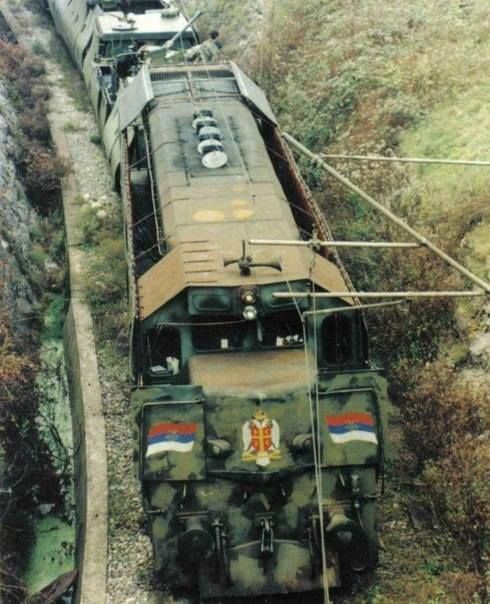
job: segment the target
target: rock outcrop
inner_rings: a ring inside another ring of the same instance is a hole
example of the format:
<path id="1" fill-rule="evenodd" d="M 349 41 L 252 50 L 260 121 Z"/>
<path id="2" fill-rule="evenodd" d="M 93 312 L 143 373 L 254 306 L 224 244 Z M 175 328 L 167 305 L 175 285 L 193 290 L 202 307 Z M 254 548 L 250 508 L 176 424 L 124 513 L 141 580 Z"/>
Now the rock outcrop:
<path id="1" fill-rule="evenodd" d="M 39 221 L 37 214 L 30 206 L 16 172 L 15 162 L 20 150 L 16 143 L 17 118 L 7 96 L 5 87 L 0 81 L 0 285 L 0 311 L 4 313 L 11 322 L 13 334 L 17 337 L 27 336 L 37 313 L 38 293 L 32 283 L 30 266 L 32 255 L 32 234 L 37 230 Z"/>

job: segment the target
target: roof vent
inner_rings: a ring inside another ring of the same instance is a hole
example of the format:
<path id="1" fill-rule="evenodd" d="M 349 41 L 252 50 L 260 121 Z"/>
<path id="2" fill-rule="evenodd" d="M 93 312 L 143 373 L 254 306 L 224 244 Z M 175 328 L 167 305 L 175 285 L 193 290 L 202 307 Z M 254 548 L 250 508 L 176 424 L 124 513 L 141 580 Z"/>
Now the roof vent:
<path id="1" fill-rule="evenodd" d="M 212 110 L 203 109 L 194 113 L 193 127 L 196 131 L 199 141 L 197 149 L 202 158 L 202 162 L 203 166 L 209 169 L 215 169 L 223 167 L 229 162 L 226 154 L 223 150 L 223 146 L 221 142 L 222 134 L 217 125 L 217 123 L 213 116 Z"/>
<path id="2" fill-rule="evenodd" d="M 213 126 L 202 126 L 198 131 L 198 137 L 200 142 L 209 139 L 221 140 L 222 136 L 221 137 L 221 132 L 217 127 Z"/>
<path id="3" fill-rule="evenodd" d="M 206 117 L 200 117 L 196 118 L 193 122 L 193 128 L 199 133 L 200 130 L 205 127 L 212 127 L 217 125 L 217 123 L 215 119 L 214 118 L 205 116 Z"/>
<path id="4" fill-rule="evenodd" d="M 202 162 L 203 166 L 209 169 L 215 169 L 223 167 L 227 164 L 228 160 L 226 153 L 223 150 L 223 146 L 219 140 L 208 139 L 201 142 L 198 147 L 198 151 L 202 156 Z"/>
<path id="5" fill-rule="evenodd" d="M 194 119 L 192 125 L 194 129 L 198 132 L 202 127 L 209 126 L 216 126 L 217 123 L 213 116 L 213 111 L 208 109 L 202 109 L 194 112 Z"/>
<path id="6" fill-rule="evenodd" d="M 117 31 L 132 31 L 136 29 L 135 21 L 135 15 L 132 13 L 128 13 L 127 15 L 121 16 L 114 14 L 110 15 L 118 19 L 118 23 L 112 26 L 112 30 Z"/>
<path id="7" fill-rule="evenodd" d="M 161 11 L 161 17 L 164 19 L 173 19 L 179 16 L 179 11 L 177 8 L 173 7 L 169 7 L 167 8 L 163 8 Z"/>

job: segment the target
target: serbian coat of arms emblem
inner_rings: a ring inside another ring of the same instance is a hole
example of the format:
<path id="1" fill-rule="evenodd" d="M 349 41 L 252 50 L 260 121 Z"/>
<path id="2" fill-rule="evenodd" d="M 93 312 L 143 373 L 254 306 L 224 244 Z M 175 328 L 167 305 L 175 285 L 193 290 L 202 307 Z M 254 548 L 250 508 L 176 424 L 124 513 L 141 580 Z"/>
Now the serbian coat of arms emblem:
<path id="1" fill-rule="evenodd" d="M 281 459 L 281 454 L 279 449 L 280 433 L 280 429 L 278 423 L 274 420 L 269 418 L 263 410 L 259 409 L 254 414 L 253 418 L 245 423 L 242 428 L 242 434 L 244 450 L 242 456 L 242 461 L 254 461 L 259 466 L 265 467 L 273 460 Z"/>

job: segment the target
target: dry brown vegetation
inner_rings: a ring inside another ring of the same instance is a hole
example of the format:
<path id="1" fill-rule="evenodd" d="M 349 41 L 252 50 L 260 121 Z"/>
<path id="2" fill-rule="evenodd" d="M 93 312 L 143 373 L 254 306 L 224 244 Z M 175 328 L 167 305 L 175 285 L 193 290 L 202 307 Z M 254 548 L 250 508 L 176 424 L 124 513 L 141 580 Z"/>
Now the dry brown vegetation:
<path id="1" fill-rule="evenodd" d="M 36 416 L 38 409 L 36 378 L 38 367 L 39 324 L 34 328 L 29 340 L 15 336 L 7 308 L 0 308 L 0 589 L 0 599 L 6 604 L 25 601 L 22 577 L 32 543 L 31 512 L 40 501 L 57 501 L 59 481 L 53 469 L 48 450 L 39 437 L 36 426 Z M 36 292 L 41 296 L 44 285 L 44 262 L 50 252 L 56 252 L 56 260 L 61 261 L 63 238 L 59 223 L 59 210 L 60 177 L 64 172 L 64 166 L 57 157 L 51 145 L 47 112 L 48 89 L 44 80 L 44 67 L 40 60 L 21 47 L 2 38 L 0 42 L 0 79 L 5 85 L 9 99 L 17 113 L 18 130 L 13 133 L 17 148 L 15 155 L 16 166 L 27 196 L 39 212 L 45 216 L 38 224 L 39 232 L 31 233 L 32 239 L 40 238 L 29 251 L 26 274 Z M 63 278 L 61 273 L 55 282 L 50 283 L 53 288 L 59 288 Z M 30 266 L 39 260 L 39 267 Z"/>
<path id="2" fill-rule="evenodd" d="M 34 425 L 34 416 L 37 405 L 34 388 L 36 366 L 31 352 L 20 353 L 13 343 L 8 319 L 4 314 L 0 319 L 0 486 L 4 491 L 1 498 L 0 521 L 0 566 L 1 570 L 0 583 L 0 596 L 5 603 L 22 601 L 22 583 L 20 575 L 32 538 L 27 519 L 26 511 L 31 504 L 31 490 L 34 483 L 32 479 L 34 458 L 32 444 L 32 433 Z"/>
<path id="3" fill-rule="evenodd" d="M 0 40 L 0 78 L 6 83 L 9 97 L 19 114 L 20 132 L 16 133 L 21 150 L 17 162 L 19 171 L 24 183 L 27 195 L 41 213 L 47 214 L 57 206 L 60 189 L 60 178 L 64 173 L 66 168 L 53 149 L 50 140 L 47 103 L 49 92 L 44 80 L 44 67 L 41 59 L 33 55 L 20 46 Z"/>

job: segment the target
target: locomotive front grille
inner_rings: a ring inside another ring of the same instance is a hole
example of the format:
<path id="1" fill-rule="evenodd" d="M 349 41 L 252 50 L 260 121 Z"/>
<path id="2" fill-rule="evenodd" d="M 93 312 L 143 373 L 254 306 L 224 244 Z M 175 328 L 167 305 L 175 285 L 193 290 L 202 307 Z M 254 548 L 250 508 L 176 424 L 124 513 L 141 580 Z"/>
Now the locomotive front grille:
<path id="1" fill-rule="evenodd" d="M 156 81 L 177 80 L 184 80 L 188 77 L 186 72 L 153 72 L 153 70 L 150 74 L 151 78 L 151 81 Z"/>
<path id="2" fill-rule="evenodd" d="M 234 79 L 234 75 L 231 71 L 225 70 L 211 70 L 207 71 L 201 70 L 194 70 L 190 71 L 184 70 L 186 71 L 152 71 L 150 75 L 152 81 L 181 80 L 190 77 L 194 79 L 206 79 L 223 78 Z"/>

